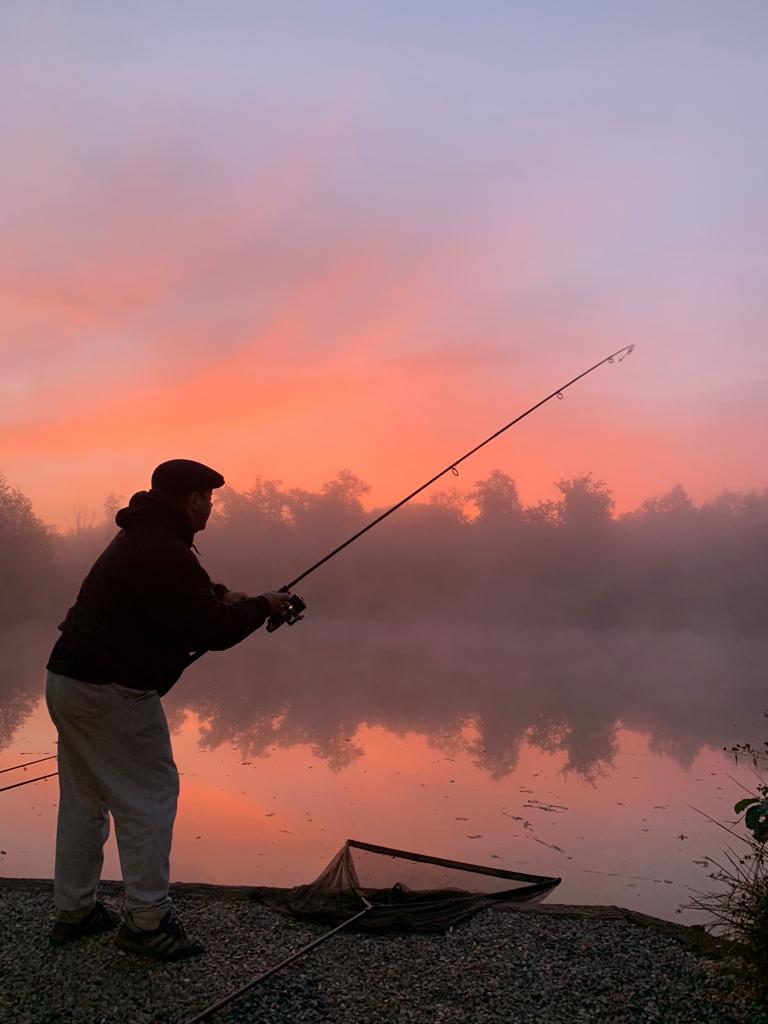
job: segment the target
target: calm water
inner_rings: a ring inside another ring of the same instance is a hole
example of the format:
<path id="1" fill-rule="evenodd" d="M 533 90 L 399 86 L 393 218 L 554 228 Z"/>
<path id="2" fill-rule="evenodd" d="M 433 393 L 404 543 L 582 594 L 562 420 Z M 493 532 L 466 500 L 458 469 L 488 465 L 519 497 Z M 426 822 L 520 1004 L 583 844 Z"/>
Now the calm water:
<path id="1" fill-rule="evenodd" d="M 752 639 L 674 634 L 398 627 L 354 629 L 309 621 L 271 637 L 259 632 L 233 651 L 209 656 L 190 670 L 165 700 L 183 784 L 171 867 L 174 880 L 286 885 L 313 880 L 347 837 L 484 864 L 562 876 L 563 883 L 549 901 L 618 904 L 676 920 L 699 921 L 692 912 L 675 913 L 695 889 L 709 888 L 707 856 L 720 857 L 726 835 L 689 805 L 721 821 L 733 820 L 732 805 L 752 782 L 751 770 L 722 755 L 723 745 L 761 738 L 766 644 Z M 39 698 L 51 631 L 30 626 L 16 631 L 3 648 L 0 676 L 0 769 L 55 751 L 55 733 Z M 0 874 L 51 877 L 57 792 L 56 778 L 0 794 Z M 56 769 L 53 762 L 0 776 L 3 785 Z M 110 838 L 104 875 L 119 878 L 116 850 Z"/>

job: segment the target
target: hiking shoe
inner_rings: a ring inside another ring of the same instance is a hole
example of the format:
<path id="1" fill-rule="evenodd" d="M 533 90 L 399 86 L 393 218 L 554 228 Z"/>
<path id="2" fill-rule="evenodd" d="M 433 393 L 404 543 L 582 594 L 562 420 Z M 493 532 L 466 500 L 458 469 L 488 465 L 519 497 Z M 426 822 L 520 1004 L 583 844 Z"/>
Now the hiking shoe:
<path id="1" fill-rule="evenodd" d="M 110 930 L 116 927 L 120 920 L 119 914 L 97 901 L 91 910 L 81 921 L 75 922 L 56 921 L 49 937 L 50 944 L 57 947 L 65 945 L 85 937 L 102 933 Z"/>
<path id="2" fill-rule="evenodd" d="M 116 946 L 122 950 L 152 959 L 164 961 L 174 961 L 205 952 L 204 946 L 187 938 L 179 919 L 172 917 L 170 910 L 160 922 L 156 929 L 147 930 L 136 927 L 127 916 L 115 939 Z"/>

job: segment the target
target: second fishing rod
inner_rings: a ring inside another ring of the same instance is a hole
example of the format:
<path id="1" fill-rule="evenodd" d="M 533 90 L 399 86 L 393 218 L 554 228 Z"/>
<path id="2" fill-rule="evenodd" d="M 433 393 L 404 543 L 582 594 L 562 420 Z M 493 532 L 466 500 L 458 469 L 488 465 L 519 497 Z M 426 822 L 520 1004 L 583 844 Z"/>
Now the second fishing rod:
<path id="1" fill-rule="evenodd" d="M 635 346 L 630 344 L 605 357 L 553 391 L 458 458 L 320 559 L 291 581 L 280 588 L 280 592 L 288 593 L 299 583 L 366 533 L 448 473 L 458 475 L 457 466 L 548 402 L 554 399 L 562 399 L 566 390 L 603 365 L 622 361 L 633 352 Z M 284 624 L 293 625 L 301 619 L 307 604 L 297 595 L 291 594 L 290 600 L 282 608 L 280 614 L 271 616 L 268 621 L 267 630 L 273 632 Z"/>

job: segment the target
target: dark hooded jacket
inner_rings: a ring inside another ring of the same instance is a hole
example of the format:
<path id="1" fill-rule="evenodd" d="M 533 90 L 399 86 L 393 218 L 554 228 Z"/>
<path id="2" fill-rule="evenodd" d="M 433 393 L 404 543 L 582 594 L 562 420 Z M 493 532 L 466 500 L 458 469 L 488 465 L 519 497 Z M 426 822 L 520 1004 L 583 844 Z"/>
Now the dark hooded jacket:
<path id="1" fill-rule="evenodd" d="M 194 535 L 191 525 L 183 511 L 146 491 L 133 495 L 128 507 L 119 511 L 115 521 L 121 529 L 95 563 L 83 582 L 75 604 L 59 627 L 62 634 L 54 646 L 47 668 L 54 672 L 89 683 L 118 683 L 135 689 L 155 689 L 161 695 L 167 692 L 198 652 L 231 648 L 264 623 L 269 609 L 265 597 L 254 597 L 231 605 L 222 601 L 226 586 L 213 584 L 191 549 Z"/>

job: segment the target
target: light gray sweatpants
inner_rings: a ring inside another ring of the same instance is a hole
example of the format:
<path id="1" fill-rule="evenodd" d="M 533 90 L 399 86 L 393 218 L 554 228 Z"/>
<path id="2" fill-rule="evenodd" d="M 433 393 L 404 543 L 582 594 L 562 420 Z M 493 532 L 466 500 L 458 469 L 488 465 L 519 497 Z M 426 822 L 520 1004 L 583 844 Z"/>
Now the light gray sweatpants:
<path id="1" fill-rule="evenodd" d="M 169 860 L 179 784 L 165 713 L 155 690 L 135 690 L 116 684 L 90 684 L 47 671 L 46 697 L 49 712 L 58 732 L 59 803 L 55 863 L 54 902 L 65 917 L 78 916 L 93 906 L 103 861 L 103 846 L 109 834 L 109 812 L 113 818 L 126 895 L 126 908 L 138 926 L 153 928 L 169 909 Z"/>

